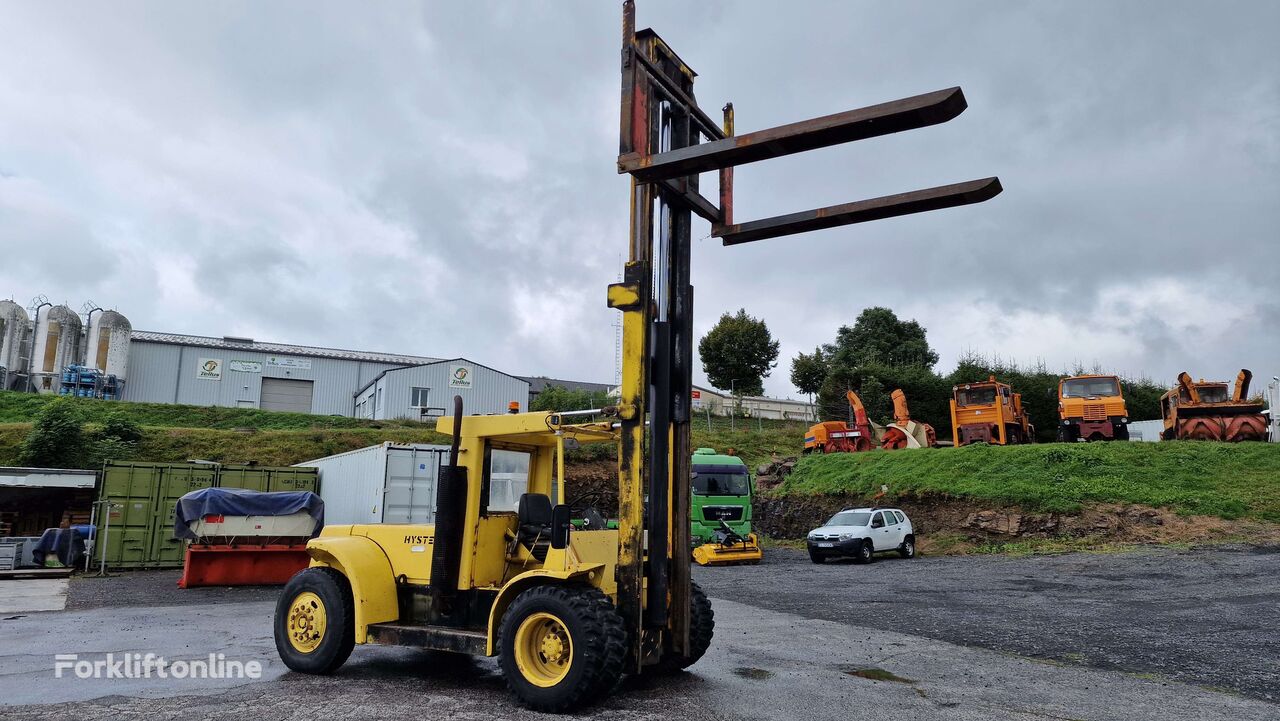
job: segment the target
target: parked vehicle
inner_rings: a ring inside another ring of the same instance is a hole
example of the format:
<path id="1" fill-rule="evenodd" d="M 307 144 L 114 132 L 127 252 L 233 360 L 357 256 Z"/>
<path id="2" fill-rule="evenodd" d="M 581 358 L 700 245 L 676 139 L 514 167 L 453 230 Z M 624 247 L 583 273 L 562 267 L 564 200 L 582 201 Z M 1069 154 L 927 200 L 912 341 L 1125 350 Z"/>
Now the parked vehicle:
<path id="1" fill-rule="evenodd" d="M 837 513 L 821 527 L 813 530 L 808 534 L 807 543 L 810 558 L 813 563 L 820 564 L 829 558 L 851 557 L 860 563 L 871 563 L 876 553 L 895 551 L 903 558 L 914 558 L 916 551 L 916 539 L 911 521 L 902 510 L 890 508 L 848 508 Z"/>
<path id="2" fill-rule="evenodd" d="M 1210 382 L 1202 379 L 1196 384 L 1186 372 L 1178 374 L 1178 384 L 1162 396 L 1160 401 L 1164 429 L 1163 440 L 1204 440 L 1234 442 L 1247 441 L 1265 441 L 1267 437 L 1267 419 L 1263 414 L 1263 403 L 1248 398 L 1252 372 L 1242 368 L 1237 377 L 1233 390 L 1229 394 L 1226 382 Z"/>
<path id="3" fill-rule="evenodd" d="M 1057 430 L 1057 440 L 1062 442 L 1120 440 L 1129 441 L 1127 409 L 1118 377 L 1109 375 L 1083 375 L 1064 378 L 1060 381 L 1058 391 L 1059 424 Z"/>
<path id="4" fill-rule="evenodd" d="M 995 445 L 1008 445 L 1034 442 L 1035 431 L 1022 405 L 1021 393 L 1014 393 L 1009 385 L 996 380 L 993 374 L 987 380 L 953 386 L 953 398 L 950 403 L 954 447 L 958 447 L 980 442 Z"/>

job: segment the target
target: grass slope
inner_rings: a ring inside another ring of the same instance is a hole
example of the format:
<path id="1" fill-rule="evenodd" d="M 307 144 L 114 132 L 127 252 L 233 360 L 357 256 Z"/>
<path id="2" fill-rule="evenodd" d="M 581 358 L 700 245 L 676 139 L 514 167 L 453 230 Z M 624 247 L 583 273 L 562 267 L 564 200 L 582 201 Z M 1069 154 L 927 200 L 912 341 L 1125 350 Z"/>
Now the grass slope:
<path id="1" fill-rule="evenodd" d="M 100 422 L 108 413 L 117 412 L 143 426 L 225 429 L 250 428 L 261 430 L 289 430 L 393 427 L 422 429 L 427 425 L 416 421 L 404 420 L 373 421 L 344 417 L 268 411 L 249 408 L 237 408 L 109 401 L 76 398 L 72 399 L 88 423 Z M 42 407 L 59 396 L 0 391 L 0 423 L 31 423 Z"/>
<path id="2" fill-rule="evenodd" d="M 1280 523 L 1280 444 L 1186 442 L 1055 444 L 1007 447 L 984 446 L 815 456 L 805 457 L 776 493 L 784 495 L 844 494 L 869 496 L 887 484 L 892 494 L 938 493 L 979 498 L 1018 505 L 1028 510 L 1074 512 L 1085 502 L 1131 503 L 1170 508 L 1179 513 L 1214 515 L 1226 518 L 1251 517 Z"/>

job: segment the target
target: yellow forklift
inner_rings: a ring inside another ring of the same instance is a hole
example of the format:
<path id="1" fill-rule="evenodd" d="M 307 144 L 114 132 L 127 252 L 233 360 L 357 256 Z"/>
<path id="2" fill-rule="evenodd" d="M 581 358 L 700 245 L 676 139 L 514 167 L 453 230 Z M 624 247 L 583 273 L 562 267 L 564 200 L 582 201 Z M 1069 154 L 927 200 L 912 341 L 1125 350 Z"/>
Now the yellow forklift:
<path id="1" fill-rule="evenodd" d="M 984 201 L 1001 191 L 998 179 L 990 178 L 738 224 L 732 220 L 732 166 L 948 121 L 966 108 L 959 87 L 734 137 L 731 106 L 726 106 L 723 126 L 713 123 L 693 99 L 694 72 L 651 30 L 635 31 L 633 2 L 624 2 L 620 173 L 630 173 L 631 233 L 623 281 L 608 287 L 608 305 L 622 312 L 622 381 L 618 405 L 594 413 L 595 422 L 574 423 L 575 414 L 542 412 L 484 416 L 464 416 L 461 397 L 436 429 L 453 437 L 449 465 L 440 473 L 433 524 L 329 526 L 307 545 L 312 564 L 289 581 L 275 605 L 275 643 L 285 665 L 296 671 L 325 674 L 338 670 L 358 643 L 391 644 L 500 657 L 501 670 L 514 696 L 535 711 L 564 712 L 589 703 L 616 688 L 622 674 L 673 672 L 695 663 L 708 649 L 715 629 L 711 604 L 690 578 L 690 415 L 693 319 L 690 276 L 691 218 L 694 213 L 712 223 L 712 234 L 731 244 Z M 565 486 L 564 450 L 582 443 L 616 443 L 618 458 L 618 516 L 615 530 L 586 498 L 574 498 Z M 497 468 L 506 483 L 526 483 L 516 508 L 495 506 L 490 497 Z M 698 193 L 699 173 L 720 171 L 720 206 Z"/>

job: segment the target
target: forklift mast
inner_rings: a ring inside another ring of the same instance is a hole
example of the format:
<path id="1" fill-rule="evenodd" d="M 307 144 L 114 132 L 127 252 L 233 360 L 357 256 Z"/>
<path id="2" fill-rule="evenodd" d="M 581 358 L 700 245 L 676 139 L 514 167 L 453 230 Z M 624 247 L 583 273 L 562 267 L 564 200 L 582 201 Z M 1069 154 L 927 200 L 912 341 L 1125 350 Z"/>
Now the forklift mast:
<path id="1" fill-rule="evenodd" d="M 631 175 L 629 252 L 622 281 L 608 287 L 608 304 L 623 312 L 621 387 L 617 411 L 620 419 L 619 488 L 618 610 L 633 633 L 628 668 L 635 672 L 665 652 L 686 653 L 689 647 L 690 601 L 690 418 L 693 334 L 693 288 L 691 282 L 691 221 L 695 214 L 711 223 L 713 235 L 728 245 L 981 202 L 1002 192 L 998 178 L 992 177 L 745 222 L 734 222 L 733 175 L 735 166 L 946 122 L 958 116 L 968 105 L 958 87 L 735 136 L 733 104 L 724 105 L 721 123 L 715 123 L 697 104 L 694 93 L 695 72 L 651 29 L 636 31 L 634 0 L 623 2 L 619 172 Z M 713 171 L 719 174 L 719 205 L 700 193 L 698 174 Z"/>

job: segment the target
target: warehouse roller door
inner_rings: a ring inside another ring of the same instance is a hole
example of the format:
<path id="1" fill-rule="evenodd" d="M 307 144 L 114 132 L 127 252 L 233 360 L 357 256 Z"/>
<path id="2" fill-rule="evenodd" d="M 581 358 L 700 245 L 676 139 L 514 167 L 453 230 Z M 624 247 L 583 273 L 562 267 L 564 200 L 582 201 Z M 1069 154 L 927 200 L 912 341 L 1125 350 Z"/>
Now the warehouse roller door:
<path id="1" fill-rule="evenodd" d="M 262 381 L 260 408 L 264 410 L 285 411 L 304 413 L 312 413 L 313 381 L 264 377 Z"/>

